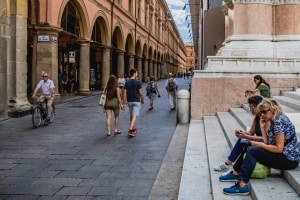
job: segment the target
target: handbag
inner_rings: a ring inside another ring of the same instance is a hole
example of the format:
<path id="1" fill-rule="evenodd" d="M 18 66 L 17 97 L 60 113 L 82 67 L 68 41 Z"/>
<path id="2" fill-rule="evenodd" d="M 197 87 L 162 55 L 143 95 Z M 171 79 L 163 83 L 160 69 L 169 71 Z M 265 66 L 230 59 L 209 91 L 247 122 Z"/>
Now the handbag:
<path id="1" fill-rule="evenodd" d="M 267 177 L 270 173 L 270 168 L 258 162 L 257 161 L 253 172 L 252 173 L 251 177 L 254 178 L 259 179 L 263 179 Z"/>
<path id="2" fill-rule="evenodd" d="M 254 169 L 251 175 L 251 178 L 259 179 L 263 179 L 267 177 L 270 173 L 271 172 L 270 167 L 268 167 L 258 162 L 257 161 Z M 244 159 L 246 155 L 245 153 L 244 157 Z"/>
<path id="3" fill-rule="evenodd" d="M 99 104 L 100 106 L 104 106 L 106 102 L 106 87 L 100 97 Z"/>

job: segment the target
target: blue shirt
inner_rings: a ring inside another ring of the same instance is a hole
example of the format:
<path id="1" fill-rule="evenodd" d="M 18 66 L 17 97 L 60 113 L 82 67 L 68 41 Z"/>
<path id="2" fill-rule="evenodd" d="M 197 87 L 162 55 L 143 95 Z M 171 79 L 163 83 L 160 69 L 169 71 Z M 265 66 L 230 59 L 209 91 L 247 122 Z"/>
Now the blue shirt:
<path id="1" fill-rule="evenodd" d="M 141 82 L 139 80 L 133 79 L 129 79 L 129 80 L 125 82 L 125 84 L 124 89 L 126 90 L 127 102 L 140 102 L 139 88 L 140 90 L 142 87 Z"/>
<path id="2" fill-rule="evenodd" d="M 295 161 L 300 161 L 300 150 L 298 145 L 297 138 L 295 131 L 295 127 L 294 126 L 287 116 L 283 115 L 278 115 L 272 123 L 270 129 L 268 136 L 269 144 L 273 144 L 274 145 L 276 144 L 275 137 L 277 134 L 284 134 L 284 145 L 283 152 L 282 152 L 286 157 L 288 160 Z"/>

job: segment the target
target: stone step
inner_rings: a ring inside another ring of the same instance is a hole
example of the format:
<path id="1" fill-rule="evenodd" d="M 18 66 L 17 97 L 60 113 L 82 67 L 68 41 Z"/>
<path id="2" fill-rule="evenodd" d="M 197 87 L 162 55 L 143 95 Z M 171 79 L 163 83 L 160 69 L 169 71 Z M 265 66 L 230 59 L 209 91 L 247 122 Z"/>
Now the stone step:
<path id="1" fill-rule="evenodd" d="M 230 149 L 228 145 L 225 141 L 226 141 L 222 128 L 216 116 L 204 116 L 204 123 L 206 140 L 208 156 L 208 161 L 209 165 L 212 191 L 213 200 L 240 199 L 250 200 L 252 198 L 249 196 L 245 196 L 241 198 L 240 196 L 232 196 L 226 195 L 222 193 L 223 188 L 228 186 L 228 183 L 222 182 L 219 181 L 219 177 L 222 173 L 213 170 L 213 167 L 222 163 L 226 160 L 228 156 L 228 152 L 230 152 Z"/>
<path id="2" fill-rule="evenodd" d="M 187 141 L 185 155 L 184 159 L 182 172 L 178 197 L 179 200 L 190 200 L 188 199 L 200 200 L 204 199 L 208 200 L 212 200 L 211 188 L 210 179 L 209 166 L 207 163 L 208 157 L 206 145 L 205 136 L 204 125 L 202 120 L 191 120 L 190 123 Z"/>
<path id="3" fill-rule="evenodd" d="M 297 91 L 291 91 L 281 92 L 281 95 L 284 96 L 288 97 L 293 99 L 300 100 L 300 91 L 299 91 L 295 90 Z"/>
<path id="4" fill-rule="evenodd" d="M 230 108 L 229 111 L 239 123 L 240 123 L 244 130 L 249 130 L 251 127 L 251 125 L 253 121 L 253 116 L 250 112 L 250 110 L 246 110 L 242 108 Z"/>
<path id="5" fill-rule="evenodd" d="M 299 113 L 300 109 L 300 101 L 289 97 L 283 96 L 274 96 L 273 98 L 277 100 L 281 105 L 287 106 L 296 110 L 298 110 Z"/>
<path id="6" fill-rule="evenodd" d="M 268 178 L 259 180 L 251 179 L 250 185 L 251 189 L 251 196 L 255 199 L 265 199 L 265 193 L 273 193 L 269 199 L 272 198 L 278 197 L 282 198 L 286 197 L 291 198 L 289 197 L 295 198 L 295 194 L 297 197 L 299 193 L 297 189 L 299 188 L 299 179 L 300 177 L 298 173 L 299 166 L 297 170 L 287 170 L 283 172 L 285 176 L 278 176 L 278 171 L 273 169 L 271 174 Z M 234 135 L 232 131 L 234 131 L 234 125 L 239 121 L 231 121 L 236 119 L 229 113 L 219 112 L 217 115 L 221 124 L 222 128 L 224 131 L 225 137 L 229 139 L 229 146 L 233 147 L 237 139 Z M 276 192 L 273 191 L 275 187 L 270 187 L 268 192 L 265 188 L 262 190 L 259 188 L 262 186 L 256 185 L 263 183 L 259 181 L 263 181 L 265 185 L 266 184 L 270 185 L 272 181 L 272 185 L 276 184 Z M 239 120 L 240 122 L 243 120 Z M 288 177 L 289 179 L 285 178 Z"/>

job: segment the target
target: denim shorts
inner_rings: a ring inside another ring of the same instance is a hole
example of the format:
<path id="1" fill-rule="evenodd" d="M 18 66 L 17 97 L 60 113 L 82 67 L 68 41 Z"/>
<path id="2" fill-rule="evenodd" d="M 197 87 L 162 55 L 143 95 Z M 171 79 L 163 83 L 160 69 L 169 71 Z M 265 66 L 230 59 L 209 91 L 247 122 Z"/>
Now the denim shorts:
<path id="1" fill-rule="evenodd" d="M 148 97 L 149 97 L 150 100 L 154 100 L 156 97 L 156 93 L 150 93 Z"/>
<path id="2" fill-rule="evenodd" d="M 130 111 L 130 116 L 139 116 L 139 112 L 141 108 L 141 103 L 139 102 L 126 102 L 128 103 L 129 113 Z"/>

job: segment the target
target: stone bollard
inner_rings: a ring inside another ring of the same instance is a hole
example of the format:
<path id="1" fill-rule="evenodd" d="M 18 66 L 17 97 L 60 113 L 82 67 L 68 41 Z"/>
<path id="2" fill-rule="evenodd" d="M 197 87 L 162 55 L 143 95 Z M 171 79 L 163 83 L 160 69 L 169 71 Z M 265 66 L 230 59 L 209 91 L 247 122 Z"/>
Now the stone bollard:
<path id="1" fill-rule="evenodd" d="M 184 124 L 185 124 L 189 123 L 190 119 L 190 92 L 187 90 L 180 90 L 177 94 L 177 123 Z"/>

